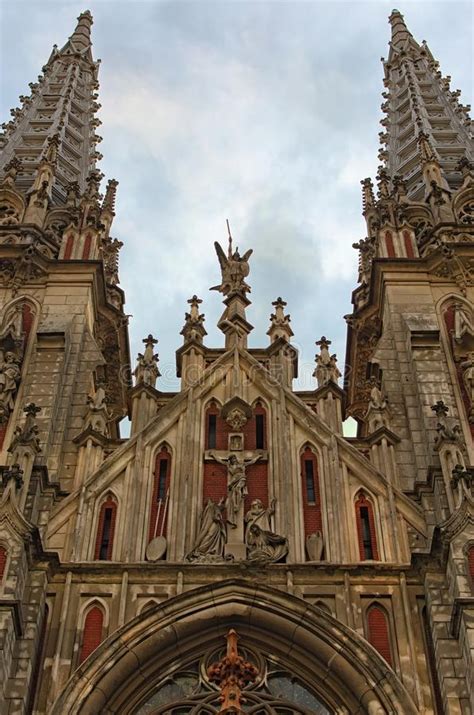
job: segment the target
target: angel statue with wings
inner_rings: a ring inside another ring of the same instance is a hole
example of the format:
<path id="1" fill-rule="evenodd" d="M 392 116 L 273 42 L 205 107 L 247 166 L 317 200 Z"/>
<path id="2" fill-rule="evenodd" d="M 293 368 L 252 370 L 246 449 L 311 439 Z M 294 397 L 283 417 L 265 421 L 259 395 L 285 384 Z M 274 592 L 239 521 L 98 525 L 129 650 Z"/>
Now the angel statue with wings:
<path id="1" fill-rule="evenodd" d="M 218 290 L 226 296 L 233 293 L 240 292 L 246 293 L 251 291 L 250 286 L 243 280 L 249 275 L 249 265 L 248 261 L 254 249 L 249 250 L 242 256 L 239 255 L 238 246 L 234 252 L 232 246 L 232 237 L 229 229 L 229 240 L 228 255 L 226 256 L 224 251 L 218 242 L 214 243 L 215 248 L 221 268 L 222 276 L 222 281 L 220 285 L 213 286 L 210 290 Z"/>

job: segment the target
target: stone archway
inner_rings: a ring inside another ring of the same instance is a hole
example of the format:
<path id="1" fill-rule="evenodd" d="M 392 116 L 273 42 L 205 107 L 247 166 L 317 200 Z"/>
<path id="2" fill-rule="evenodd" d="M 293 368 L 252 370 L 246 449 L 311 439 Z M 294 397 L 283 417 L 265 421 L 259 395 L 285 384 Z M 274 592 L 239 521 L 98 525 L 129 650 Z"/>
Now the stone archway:
<path id="1" fill-rule="evenodd" d="M 228 580 L 215 585 L 200 587 L 147 610 L 113 634 L 81 665 L 68 682 L 52 708 L 51 715 L 98 713 L 132 715 L 157 681 L 178 663 L 186 663 L 193 654 L 199 654 L 209 645 L 221 643 L 229 627 L 237 628 L 243 641 L 273 656 L 291 672 L 297 674 L 320 693 L 329 710 L 335 713 L 381 715 L 386 714 L 415 715 L 418 710 L 398 677 L 376 651 L 362 638 L 324 611 L 282 591 L 241 580 Z"/>

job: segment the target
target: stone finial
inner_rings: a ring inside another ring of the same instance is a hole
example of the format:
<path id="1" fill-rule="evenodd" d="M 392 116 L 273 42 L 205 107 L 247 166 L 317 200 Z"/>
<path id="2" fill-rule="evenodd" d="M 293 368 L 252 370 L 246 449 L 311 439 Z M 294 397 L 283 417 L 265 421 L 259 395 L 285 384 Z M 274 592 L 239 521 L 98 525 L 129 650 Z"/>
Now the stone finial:
<path id="1" fill-rule="evenodd" d="M 352 244 L 352 248 L 359 250 L 359 269 L 358 280 L 360 284 L 369 285 L 370 277 L 373 261 L 376 252 L 375 247 L 375 240 L 368 237 Z"/>
<path id="2" fill-rule="evenodd" d="M 431 162 L 437 162 L 437 158 L 436 156 L 428 134 L 422 131 L 420 131 L 418 135 L 417 141 L 420 155 L 422 163 Z"/>
<path id="3" fill-rule="evenodd" d="M 207 676 L 210 682 L 215 684 L 219 687 L 221 704 L 220 712 L 233 713 L 241 713 L 244 698 L 242 690 L 248 685 L 256 683 L 259 676 L 258 669 L 251 663 L 245 660 L 238 652 L 238 636 L 235 630 L 231 629 L 226 636 L 227 644 L 226 655 L 219 661 L 208 667 Z"/>
<path id="4" fill-rule="evenodd" d="M 438 400 L 435 404 L 431 406 L 431 409 L 435 414 L 437 418 L 437 424 L 436 426 L 437 436 L 435 440 L 435 447 L 438 449 L 444 442 L 460 442 L 462 433 L 460 426 L 456 424 L 453 426 L 450 425 L 447 417 L 449 410 L 447 406 L 442 400 Z"/>
<path id="5" fill-rule="evenodd" d="M 145 345 L 145 350 L 143 354 L 139 353 L 137 359 L 137 364 L 134 373 L 136 380 L 136 385 L 148 385 L 155 388 L 156 381 L 160 374 L 157 364 L 159 359 L 158 354 L 154 354 L 154 347 L 159 341 L 150 334 L 142 341 Z"/>
<path id="6" fill-rule="evenodd" d="M 77 25 L 73 33 L 70 38 L 70 40 L 78 49 L 83 50 L 90 48 L 91 44 L 91 27 L 93 23 L 92 15 L 88 9 L 79 15 L 77 19 Z"/>
<path id="7" fill-rule="evenodd" d="M 449 411 L 449 407 L 441 400 L 438 400 L 435 404 L 431 406 L 431 410 L 435 413 L 438 418 L 438 419 L 446 417 Z"/>
<path id="8" fill-rule="evenodd" d="M 2 474 L 2 485 L 4 488 L 12 481 L 16 490 L 20 490 L 23 485 L 23 475 L 24 473 L 19 464 L 15 463 L 9 469 L 5 469 Z"/>
<path id="9" fill-rule="evenodd" d="M 294 334 L 290 326 L 290 315 L 286 315 L 284 310 L 287 304 L 280 296 L 272 303 L 276 311 L 270 315 L 270 327 L 266 334 L 270 336 L 272 343 L 279 338 L 282 338 L 289 341 Z"/>
<path id="10" fill-rule="evenodd" d="M 450 484 L 453 490 L 458 490 L 466 493 L 467 496 L 472 497 L 474 493 L 474 468 L 466 468 L 458 463 L 452 471 L 452 476 Z"/>
<path id="11" fill-rule="evenodd" d="M 373 188 L 373 183 L 370 178 L 366 178 L 361 180 L 362 190 L 362 197 L 363 213 L 375 206 L 375 200 Z"/>
<path id="12" fill-rule="evenodd" d="M 115 204 L 117 187 L 119 182 L 114 179 L 110 179 L 107 184 L 105 195 L 102 205 L 102 209 L 110 211 L 113 214 L 115 210 Z"/>
<path id="13" fill-rule="evenodd" d="M 337 384 L 338 378 L 342 376 L 337 366 L 337 359 L 336 354 L 330 355 L 328 348 L 331 343 L 324 335 L 315 343 L 320 349 L 320 353 L 315 355 L 316 367 L 312 375 L 317 378 L 318 387 L 321 387 L 330 382 Z"/>
<path id="14" fill-rule="evenodd" d="M 407 181 L 398 174 L 394 176 L 392 181 L 394 192 L 396 195 L 398 201 L 402 201 L 407 199 Z"/>
<path id="15" fill-rule="evenodd" d="M 14 187 L 16 177 L 19 172 L 22 168 L 22 163 L 20 159 L 15 156 L 13 156 L 11 160 L 5 165 L 4 170 L 4 176 L 3 183 Z"/>
<path id="16" fill-rule="evenodd" d="M 202 343 L 203 337 L 207 334 L 203 324 L 205 319 L 205 315 L 199 313 L 199 307 L 203 301 L 196 296 L 198 295 L 194 295 L 187 301 L 190 306 L 190 311 L 185 313 L 185 323 L 180 333 L 184 338 L 184 342 L 188 342 L 192 340 Z"/>
<path id="17" fill-rule="evenodd" d="M 50 164 L 51 165 L 55 165 L 56 161 L 57 161 L 58 151 L 60 144 L 60 137 L 58 132 L 48 138 L 46 147 L 43 154 L 42 160 Z"/>
<path id="18" fill-rule="evenodd" d="M 100 249 L 104 265 L 104 269 L 107 282 L 112 285 L 118 285 L 120 281 L 118 272 L 119 266 L 119 250 L 123 247 L 123 243 L 117 239 L 113 239 L 108 236 L 102 239 Z"/>
<path id="19" fill-rule="evenodd" d="M 405 44 L 406 40 L 413 37 L 412 36 L 405 23 L 403 16 L 398 9 L 393 9 L 389 19 L 392 28 L 391 39 L 391 44 L 395 47 L 399 47 Z"/>
<path id="20" fill-rule="evenodd" d="M 379 167 L 377 177 L 378 195 L 381 200 L 390 198 L 390 179 L 387 170 L 383 167 Z"/>
<path id="21" fill-rule="evenodd" d="M 39 437 L 38 439 L 39 429 L 36 421 L 36 417 L 41 411 L 41 407 L 37 406 L 32 402 L 25 406 L 23 412 L 27 415 L 24 424 L 16 427 L 12 441 L 8 449 L 8 452 L 12 453 L 20 446 L 28 447 L 32 448 L 34 452 L 41 452 Z"/>
<path id="22" fill-rule="evenodd" d="M 79 183 L 76 181 L 68 183 L 66 189 L 67 193 L 67 197 L 66 202 L 68 207 L 77 207 L 77 204 L 80 197 L 80 190 Z"/>
<path id="23" fill-rule="evenodd" d="M 86 193 L 88 199 L 93 200 L 99 200 L 99 195 L 100 183 L 104 176 L 103 173 L 96 169 L 90 171 L 86 179 L 87 186 Z"/>
<path id="24" fill-rule="evenodd" d="M 462 174 L 464 180 L 469 176 L 474 174 L 474 163 L 465 156 L 463 156 L 459 161 L 455 168 L 456 171 L 460 171 Z"/>

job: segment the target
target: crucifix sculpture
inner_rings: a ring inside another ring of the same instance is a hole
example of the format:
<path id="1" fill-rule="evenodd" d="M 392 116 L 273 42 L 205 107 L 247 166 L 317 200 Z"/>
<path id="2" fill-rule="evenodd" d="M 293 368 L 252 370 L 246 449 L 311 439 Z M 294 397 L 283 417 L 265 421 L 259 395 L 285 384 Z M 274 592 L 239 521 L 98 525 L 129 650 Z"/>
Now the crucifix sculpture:
<path id="1" fill-rule="evenodd" d="M 257 668 L 238 653 L 238 635 L 234 629 L 230 629 L 226 637 L 227 643 L 226 655 L 219 661 L 209 666 L 207 674 L 210 682 L 217 684 L 220 688 L 220 695 L 221 707 L 219 712 L 236 715 L 244 714 L 241 705 L 245 700 L 241 691 L 248 685 L 257 682 L 259 674 Z"/>

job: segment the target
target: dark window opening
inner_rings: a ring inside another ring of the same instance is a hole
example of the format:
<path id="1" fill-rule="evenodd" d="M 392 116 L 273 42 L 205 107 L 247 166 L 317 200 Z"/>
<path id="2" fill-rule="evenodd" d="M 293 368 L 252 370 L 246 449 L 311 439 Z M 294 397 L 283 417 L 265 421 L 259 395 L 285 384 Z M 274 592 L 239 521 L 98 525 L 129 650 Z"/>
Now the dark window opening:
<path id="1" fill-rule="evenodd" d="M 217 414 L 208 414 L 208 449 L 216 449 L 217 427 Z"/>
<path id="2" fill-rule="evenodd" d="M 305 460 L 305 471 L 306 487 L 307 501 L 310 503 L 315 503 L 316 501 L 315 487 L 314 474 L 314 468 L 313 461 L 313 459 Z"/>
<path id="3" fill-rule="evenodd" d="M 265 447 L 264 429 L 265 425 L 265 420 L 263 414 L 256 414 L 256 449 L 264 449 Z"/>
<path id="4" fill-rule="evenodd" d="M 99 560 L 109 560 L 109 547 L 111 536 L 111 530 L 113 514 L 113 509 L 107 507 L 104 511 L 102 534 L 99 553 Z"/>
<path id="5" fill-rule="evenodd" d="M 159 475 L 158 490 L 157 497 L 158 501 L 164 501 L 166 494 L 166 484 L 168 468 L 168 459 L 160 459 L 159 466 Z"/>
<path id="6" fill-rule="evenodd" d="M 373 559 L 373 550 L 370 526 L 369 509 L 365 506 L 360 506 L 360 516 L 362 528 L 362 542 L 364 553 L 364 558 L 369 560 Z"/>

